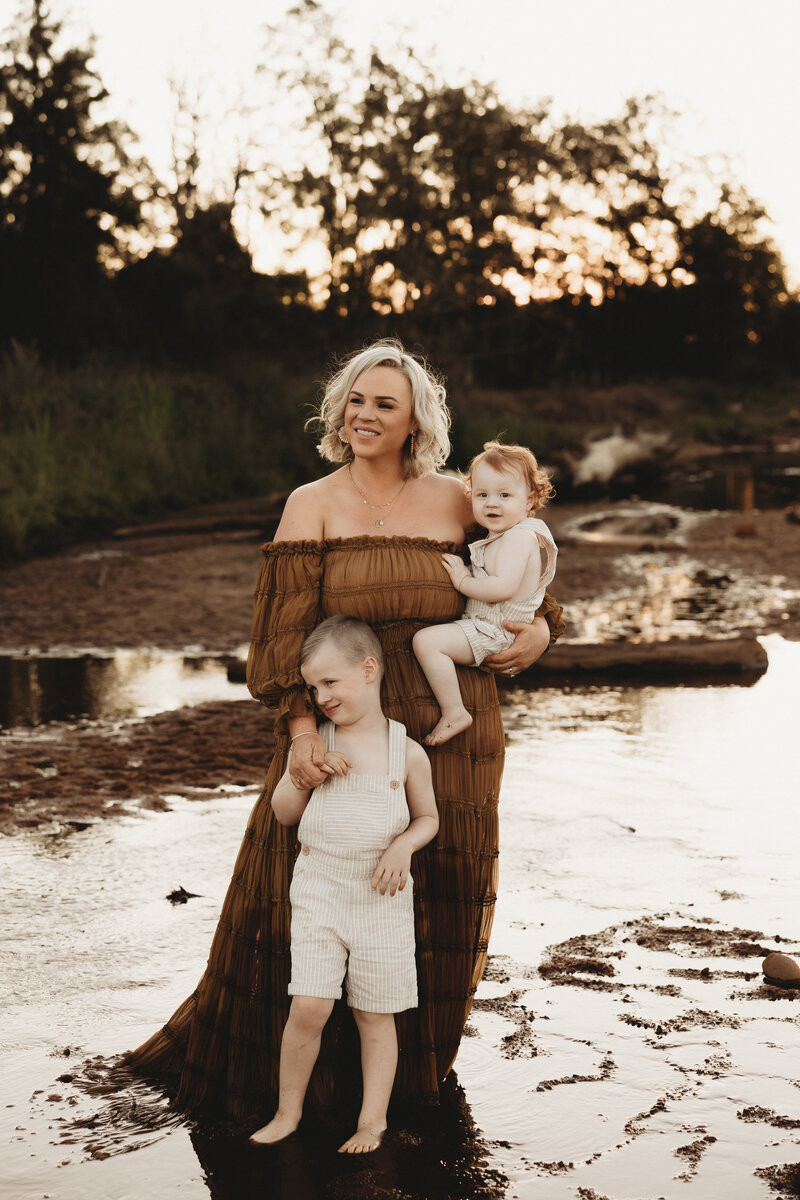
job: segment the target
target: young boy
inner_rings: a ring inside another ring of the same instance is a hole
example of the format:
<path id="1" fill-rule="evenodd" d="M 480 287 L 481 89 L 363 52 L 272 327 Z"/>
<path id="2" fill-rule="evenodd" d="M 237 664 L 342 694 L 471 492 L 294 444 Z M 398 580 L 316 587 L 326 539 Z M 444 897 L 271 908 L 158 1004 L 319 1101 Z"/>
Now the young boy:
<path id="1" fill-rule="evenodd" d="M 301 651 L 301 672 L 327 722 L 319 729 L 328 749 L 323 762 L 330 779 L 310 792 L 295 786 L 288 766 L 270 801 L 278 822 L 297 825 L 301 847 L 291 885 L 291 1008 L 282 1039 L 278 1109 L 272 1120 L 249 1139 L 259 1145 L 276 1143 L 297 1129 L 309 1080 L 319 1051 L 322 1030 L 345 983 L 361 1041 L 363 1098 L 356 1132 L 339 1148 L 342 1153 L 363 1153 L 378 1149 L 386 1128 L 387 1110 L 397 1065 L 397 1040 L 393 1013 L 417 1006 L 412 880 L 409 873 L 412 854 L 435 836 L 439 824 L 428 759 L 420 746 L 406 736 L 405 727 L 384 717 L 379 699 L 384 657 L 373 629 L 362 622 L 339 616 L 327 619 L 306 640 Z"/>

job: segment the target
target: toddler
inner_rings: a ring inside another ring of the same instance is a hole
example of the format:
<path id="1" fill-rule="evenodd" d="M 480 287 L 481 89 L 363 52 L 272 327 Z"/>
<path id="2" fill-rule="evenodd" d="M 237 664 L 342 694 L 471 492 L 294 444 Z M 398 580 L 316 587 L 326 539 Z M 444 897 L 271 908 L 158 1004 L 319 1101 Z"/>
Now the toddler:
<path id="1" fill-rule="evenodd" d="M 417 632 L 413 640 L 414 650 L 441 709 L 441 719 L 424 741 L 431 746 L 441 744 L 470 726 L 473 719 L 462 702 L 455 665 L 480 665 L 485 657 L 509 647 L 515 636 L 503 626 L 503 621 L 532 622 L 548 585 L 554 579 L 557 549 L 546 523 L 530 514 L 542 508 L 553 491 L 548 475 L 539 466 L 533 453 L 525 447 L 488 442 L 471 463 L 465 480 L 476 522 L 489 531 L 489 536 L 470 545 L 471 571 L 457 554 L 444 554 L 442 562 L 455 588 L 468 598 L 463 618 L 456 622 L 427 627 Z"/>
<path id="2" fill-rule="evenodd" d="M 319 1050 L 322 1031 L 344 982 L 360 1036 L 363 1094 L 356 1132 L 339 1149 L 345 1153 L 366 1153 L 379 1147 L 387 1124 L 387 1110 L 397 1065 L 397 1040 L 393 1013 L 417 1006 L 413 900 L 410 870 L 411 854 L 436 836 L 438 821 L 429 762 L 423 748 L 406 736 L 405 727 L 383 715 L 380 698 L 383 658 L 379 641 L 368 624 L 338 615 L 323 622 L 305 640 L 301 654 L 301 672 L 326 720 L 319 729 L 327 748 L 323 765 L 330 778 L 309 792 L 294 785 L 288 766 L 270 801 L 277 820 L 284 825 L 298 824 L 300 848 L 291 884 L 291 1006 L 281 1045 L 278 1110 L 272 1120 L 249 1139 L 257 1145 L 272 1144 L 291 1134 L 300 1122 L 305 1094 Z"/>

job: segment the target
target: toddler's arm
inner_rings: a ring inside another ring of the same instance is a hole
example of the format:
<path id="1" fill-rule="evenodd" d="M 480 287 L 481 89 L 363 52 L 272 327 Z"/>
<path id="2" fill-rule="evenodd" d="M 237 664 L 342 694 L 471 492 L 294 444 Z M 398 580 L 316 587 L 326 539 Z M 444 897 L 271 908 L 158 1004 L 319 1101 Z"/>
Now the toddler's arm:
<path id="1" fill-rule="evenodd" d="M 538 543 L 527 530 L 512 528 L 504 533 L 497 543 L 497 559 L 494 573 L 486 578 L 475 579 L 458 555 L 444 554 L 442 561 L 456 590 L 469 597 L 489 603 L 495 603 L 509 600 L 518 592 L 527 569 L 532 562 L 541 562 Z"/>
<path id="2" fill-rule="evenodd" d="M 379 890 L 382 896 L 388 890 L 390 895 L 404 889 L 408 878 L 412 854 L 433 839 L 439 829 L 439 821 L 432 781 L 430 763 L 422 747 L 410 739 L 406 741 L 406 796 L 411 820 L 405 831 L 396 837 L 384 852 L 376 868 L 371 881 L 372 890 Z"/>

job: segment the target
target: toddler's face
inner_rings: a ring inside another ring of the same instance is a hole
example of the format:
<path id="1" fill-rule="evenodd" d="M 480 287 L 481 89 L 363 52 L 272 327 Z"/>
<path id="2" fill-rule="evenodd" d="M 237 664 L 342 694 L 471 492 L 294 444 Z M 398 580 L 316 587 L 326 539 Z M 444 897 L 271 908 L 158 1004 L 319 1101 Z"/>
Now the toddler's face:
<path id="1" fill-rule="evenodd" d="M 303 665 L 301 672 L 305 681 L 311 690 L 317 705 L 327 718 L 335 724 L 349 724 L 361 717 L 374 698 L 368 682 L 366 664 L 372 661 L 354 662 L 343 655 L 332 639 L 323 643 L 312 657 Z"/>
<path id="2" fill-rule="evenodd" d="M 492 532 L 504 532 L 525 518 L 535 502 L 534 494 L 528 492 L 527 483 L 517 471 L 499 471 L 482 461 L 472 471 L 472 503 L 473 513 L 478 524 Z"/>

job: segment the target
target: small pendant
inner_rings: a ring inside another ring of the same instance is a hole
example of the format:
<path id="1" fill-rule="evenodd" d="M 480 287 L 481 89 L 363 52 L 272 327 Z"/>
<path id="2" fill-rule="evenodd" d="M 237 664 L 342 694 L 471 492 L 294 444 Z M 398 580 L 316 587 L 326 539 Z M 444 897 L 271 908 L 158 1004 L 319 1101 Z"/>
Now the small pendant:
<path id="1" fill-rule="evenodd" d="M 384 525 L 384 521 L 381 519 L 375 521 L 375 524 L 376 528 Z"/>

